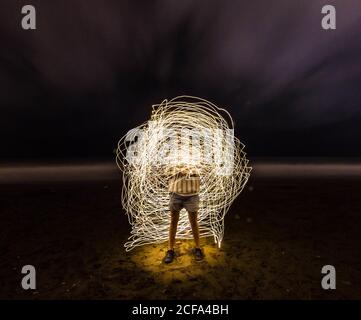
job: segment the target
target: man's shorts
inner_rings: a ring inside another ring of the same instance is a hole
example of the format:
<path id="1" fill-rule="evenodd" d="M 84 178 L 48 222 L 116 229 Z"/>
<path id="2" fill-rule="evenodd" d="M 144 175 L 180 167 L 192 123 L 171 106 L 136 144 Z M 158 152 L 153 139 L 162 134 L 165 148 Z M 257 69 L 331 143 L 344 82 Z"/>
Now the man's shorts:
<path id="1" fill-rule="evenodd" d="M 189 212 L 197 212 L 199 208 L 199 195 L 184 196 L 174 193 L 170 193 L 170 203 L 169 205 L 170 211 L 174 212 L 178 212 L 183 208 L 184 208 Z"/>

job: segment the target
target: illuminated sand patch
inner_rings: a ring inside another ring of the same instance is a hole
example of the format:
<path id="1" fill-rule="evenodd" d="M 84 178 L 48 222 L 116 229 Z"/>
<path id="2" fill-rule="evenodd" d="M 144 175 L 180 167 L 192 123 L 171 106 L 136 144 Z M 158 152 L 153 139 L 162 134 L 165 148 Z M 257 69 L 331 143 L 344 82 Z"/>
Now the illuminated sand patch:
<path id="1" fill-rule="evenodd" d="M 222 265 L 225 265 L 225 255 L 223 250 L 218 248 L 218 246 L 210 239 L 202 239 L 201 244 L 205 254 L 205 259 L 200 262 L 195 261 L 192 251 L 194 247 L 194 242 L 190 240 L 177 241 L 175 246 L 176 258 L 171 264 L 165 264 L 163 261 L 167 248 L 166 244 L 151 245 L 147 245 L 137 248 L 132 251 L 130 258 L 137 266 L 139 268 L 151 274 L 159 281 L 164 284 L 182 281 L 193 281 L 197 278 L 202 276 L 212 268 Z"/>

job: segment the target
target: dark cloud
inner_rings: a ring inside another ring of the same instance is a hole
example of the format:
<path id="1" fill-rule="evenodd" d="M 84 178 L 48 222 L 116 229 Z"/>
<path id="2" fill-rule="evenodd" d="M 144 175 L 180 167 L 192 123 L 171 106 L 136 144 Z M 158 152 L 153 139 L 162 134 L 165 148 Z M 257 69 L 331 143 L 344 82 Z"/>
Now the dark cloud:
<path id="1" fill-rule="evenodd" d="M 236 120 L 238 135 L 248 144 L 251 154 L 267 156 L 296 155 L 313 156 L 360 156 L 361 48 L 359 33 L 361 26 L 361 3 L 357 0 L 323 1 L 319 0 L 189 1 L 164 0 L 160 1 L 97 1 L 93 0 L 55 1 L 26 1 L 3 0 L 0 15 L 0 102 L 1 152 L 3 157 L 68 156 L 109 156 L 117 140 L 128 129 L 149 118 L 151 104 L 181 94 L 199 95 L 228 108 Z M 37 8 L 37 31 L 25 31 L 20 28 L 21 6 L 30 3 Z M 321 29 L 321 7 L 326 4 L 334 4 L 337 10 L 337 31 L 325 31 Z"/>

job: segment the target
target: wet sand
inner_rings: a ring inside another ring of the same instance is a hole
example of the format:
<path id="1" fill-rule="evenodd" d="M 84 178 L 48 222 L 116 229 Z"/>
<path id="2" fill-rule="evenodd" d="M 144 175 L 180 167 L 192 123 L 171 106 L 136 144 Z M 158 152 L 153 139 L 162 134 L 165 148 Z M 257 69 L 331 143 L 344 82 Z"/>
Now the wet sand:
<path id="1" fill-rule="evenodd" d="M 123 246 L 130 232 L 126 216 L 120 206 L 121 181 L 118 176 L 108 173 L 99 179 L 97 174 L 87 179 L 59 174 L 60 179 L 31 179 L 24 181 L 18 178 L 10 182 L 3 178 L 0 184 L 1 199 L 0 204 L 0 299 L 7 299 L 174 299 L 361 299 L 361 239 L 360 235 L 361 217 L 361 178 L 357 175 L 304 175 L 266 174 L 259 171 L 252 176 L 244 191 L 232 206 L 226 217 L 225 237 L 221 249 L 217 248 L 210 239 L 201 239 L 207 259 L 200 263 L 194 261 L 191 254 L 193 241 L 177 241 L 178 256 L 173 265 L 164 265 L 161 260 L 166 252 L 166 244 L 148 245 L 126 252 Z M 337 290 L 321 290 L 321 267 L 327 264 L 335 265 L 337 272 Z M 25 291 L 21 288 L 21 267 L 27 264 L 33 264 L 37 270 L 37 289 Z"/>

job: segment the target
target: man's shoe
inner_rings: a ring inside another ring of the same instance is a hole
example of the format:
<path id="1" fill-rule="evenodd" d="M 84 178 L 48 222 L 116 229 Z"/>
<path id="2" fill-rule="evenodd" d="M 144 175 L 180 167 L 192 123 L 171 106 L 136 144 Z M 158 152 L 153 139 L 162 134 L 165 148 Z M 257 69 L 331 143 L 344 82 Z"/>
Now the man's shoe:
<path id="1" fill-rule="evenodd" d="M 204 255 L 201 249 L 199 248 L 195 248 L 194 253 L 196 261 L 202 261 L 204 259 Z"/>
<path id="2" fill-rule="evenodd" d="M 164 263 L 170 264 L 168 263 L 170 263 L 174 260 L 175 254 L 174 250 L 168 250 L 164 259 Z"/>

